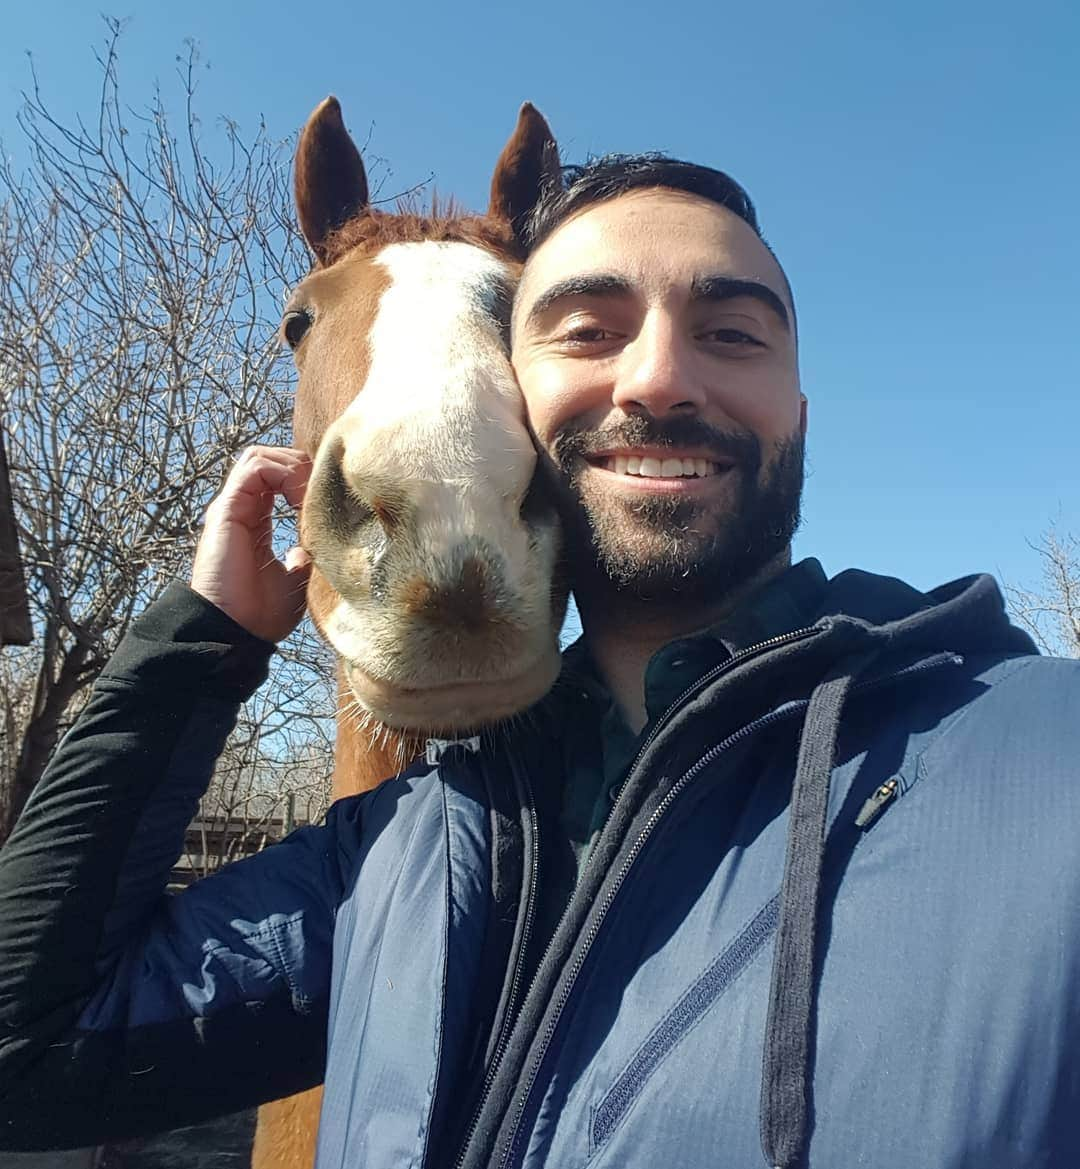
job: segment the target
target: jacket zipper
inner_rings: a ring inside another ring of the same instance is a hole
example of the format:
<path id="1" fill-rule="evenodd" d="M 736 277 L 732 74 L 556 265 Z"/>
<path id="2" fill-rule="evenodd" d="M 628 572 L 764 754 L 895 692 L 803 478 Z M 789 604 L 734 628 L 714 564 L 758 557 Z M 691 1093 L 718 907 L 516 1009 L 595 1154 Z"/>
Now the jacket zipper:
<path id="1" fill-rule="evenodd" d="M 499 1025 L 498 1039 L 481 1086 L 478 1104 L 474 1111 L 455 1163 L 457 1167 L 461 1166 L 475 1135 L 483 1107 L 508 1044 L 520 992 L 524 965 L 530 939 L 536 902 L 539 864 L 539 825 L 534 793 L 527 773 L 523 768 L 520 773 L 528 804 L 528 810 L 532 828 L 531 869 L 521 941 L 513 959 L 514 969 L 506 1007 Z"/>
<path id="2" fill-rule="evenodd" d="M 535 900 L 538 853 L 537 836 L 537 819 L 532 790 L 527 775 L 523 774 L 533 822 L 533 867 L 521 947 L 515 956 L 515 965 L 510 998 L 500 1026 L 500 1035 L 483 1081 L 479 1097 L 454 1164 L 455 1169 L 462 1169 L 485 1105 L 509 1041 L 515 1005 L 518 997 L 526 948 L 531 930 Z M 828 630 L 827 623 L 797 630 L 765 640 L 735 654 L 708 672 L 678 697 L 662 714 L 639 751 L 626 777 L 633 773 L 645 752 L 667 720 L 692 696 L 727 670 L 761 652 L 801 640 Z M 542 968 L 550 950 L 551 942 L 558 930 L 558 925 L 535 968 L 537 972 Z"/>
<path id="3" fill-rule="evenodd" d="M 656 826 L 693 777 L 717 758 L 721 753 L 768 724 L 792 716 L 794 708 L 789 707 L 748 724 L 715 746 L 673 785 L 644 826 L 624 860 L 616 879 L 601 902 L 598 913 L 585 937 L 584 944 L 574 962 L 554 1016 L 544 1033 L 539 1051 L 515 1109 L 514 1128 L 505 1153 L 498 1164 L 503 1169 L 513 1161 L 522 1119 L 549 1046 L 583 965 L 614 901 L 632 867 Z"/>
<path id="4" fill-rule="evenodd" d="M 756 644 L 734 655 L 711 670 L 685 691 L 662 713 L 639 750 L 624 779 L 612 796 L 611 805 L 615 804 L 624 787 L 637 768 L 643 756 L 667 720 L 672 716 L 693 696 L 727 670 L 762 651 L 800 640 L 826 630 L 827 625 L 800 629 Z M 537 974 L 543 966 L 562 921 L 569 909 L 567 905 L 536 968 Z"/>
<path id="5" fill-rule="evenodd" d="M 643 743 L 616 794 L 616 799 L 648 749 L 670 718 L 681 709 L 684 704 L 731 668 L 764 651 L 797 642 L 826 631 L 830 626 L 822 625 L 801 628 L 763 641 L 738 652 L 706 673 L 676 698 L 660 716 Z"/>
<path id="6" fill-rule="evenodd" d="M 618 875 L 600 904 L 598 913 L 585 936 L 584 943 L 574 962 L 553 1016 L 543 1035 L 540 1048 L 515 1107 L 514 1125 L 504 1154 L 498 1163 L 500 1169 L 506 1169 L 513 1162 L 520 1135 L 520 1126 L 550 1044 L 586 959 L 611 907 L 632 867 L 659 822 L 692 780 L 724 752 L 767 726 L 789 718 L 809 704 L 804 700 L 788 704 L 744 726 L 713 747 L 673 785 L 647 821 L 619 870 Z M 963 660 L 958 654 L 942 653 L 880 678 L 854 684 L 850 695 L 870 691 L 890 682 L 949 664 L 960 664 Z M 732 658 L 712 672 L 713 676 L 736 659 Z M 800 630 L 799 634 L 816 631 Z M 672 712 L 670 707 L 663 718 Z"/>

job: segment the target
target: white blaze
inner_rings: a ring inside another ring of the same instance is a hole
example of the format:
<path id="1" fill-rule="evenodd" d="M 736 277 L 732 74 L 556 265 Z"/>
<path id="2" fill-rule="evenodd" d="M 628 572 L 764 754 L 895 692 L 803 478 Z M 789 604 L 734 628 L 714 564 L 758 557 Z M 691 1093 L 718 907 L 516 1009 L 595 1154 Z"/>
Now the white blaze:
<path id="1" fill-rule="evenodd" d="M 488 503 L 522 497 L 536 458 L 524 422 L 523 402 L 512 373 L 498 323 L 488 310 L 494 289 L 511 279 L 510 267 L 490 253 L 467 243 L 427 241 L 389 245 L 376 258 L 389 276 L 369 335 L 370 363 L 368 377 L 342 418 L 353 423 L 345 455 L 347 472 L 406 484 L 426 523 L 450 540 L 490 523 Z"/>

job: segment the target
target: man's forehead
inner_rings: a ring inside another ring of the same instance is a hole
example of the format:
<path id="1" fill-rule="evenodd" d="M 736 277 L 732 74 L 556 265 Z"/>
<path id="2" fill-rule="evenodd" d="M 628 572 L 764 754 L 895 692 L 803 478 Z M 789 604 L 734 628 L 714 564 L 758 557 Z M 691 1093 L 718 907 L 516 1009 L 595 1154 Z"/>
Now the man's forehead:
<path id="1" fill-rule="evenodd" d="M 790 299 L 786 281 L 776 260 L 750 226 L 733 213 L 703 197 L 665 188 L 646 188 L 590 205 L 560 225 L 536 250 L 526 266 L 518 301 L 526 306 L 552 284 L 572 276 L 592 272 L 618 273 L 631 284 L 662 280 L 687 287 L 702 277 L 721 274 L 766 285 L 787 303 Z"/>

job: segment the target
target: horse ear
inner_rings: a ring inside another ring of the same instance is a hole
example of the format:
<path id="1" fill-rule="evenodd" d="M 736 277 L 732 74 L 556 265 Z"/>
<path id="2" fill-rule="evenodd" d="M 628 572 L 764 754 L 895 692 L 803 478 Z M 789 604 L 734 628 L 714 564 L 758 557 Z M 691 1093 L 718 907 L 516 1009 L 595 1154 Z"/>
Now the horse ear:
<path id="1" fill-rule="evenodd" d="M 547 122 L 530 102 L 522 104 L 515 130 L 500 155 L 492 179 L 488 215 L 508 222 L 520 238 L 525 219 L 535 206 L 542 192 L 550 185 L 558 183 L 561 175 L 557 144 Z"/>
<path id="2" fill-rule="evenodd" d="M 301 134 L 295 161 L 295 198 L 299 221 L 304 236 L 320 263 L 326 258 L 325 242 L 330 233 L 358 213 L 368 202 L 368 187 L 366 174 L 360 154 L 344 126 L 339 101 L 331 95 L 321 103 L 310 116 Z"/>

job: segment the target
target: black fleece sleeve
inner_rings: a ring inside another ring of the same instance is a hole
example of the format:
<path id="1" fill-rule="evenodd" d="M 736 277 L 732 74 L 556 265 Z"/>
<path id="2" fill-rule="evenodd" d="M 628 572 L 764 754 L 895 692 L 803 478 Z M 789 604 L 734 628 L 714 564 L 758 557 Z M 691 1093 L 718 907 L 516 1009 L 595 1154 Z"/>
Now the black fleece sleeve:
<path id="1" fill-rule="evenodd" d="M 287 982 L 258 957 L 258 936 L 240 939 L 232 965 L 257 970 L 229 1001 L 190 1005 L 188 989 L 205 967 L 208 936 L 227 948 L 229 922 L 251 904 L 250 921 L 272 918 L 264 900 L 268 883 L 292 906 L 288 864 L 298 867 L 305 897 L 326 882 L 328 847 L 315 828 L 264 854 L 272 861 L 232 867 L 250 875 L 200 882 L 187 893 L 171 898 L 163 890 L 186 827 L 242 703 L 264 679 L 273 647 L 255 638 L 184 586 L 175 582 L 132 628 L 96 683 L 83 715 L 64 739 L 0 855 L 0 1148 L 67 1148 L 187 1123 L 317 1083 L 324 1057 L 325 1010 L 310 998 L 299 1013 Z M 330 905 L 307 909 L 319 939 L 308 948 L 326 948 Z M 217 903 L 224 905 L 223 922 L 213 918 Z"/>

